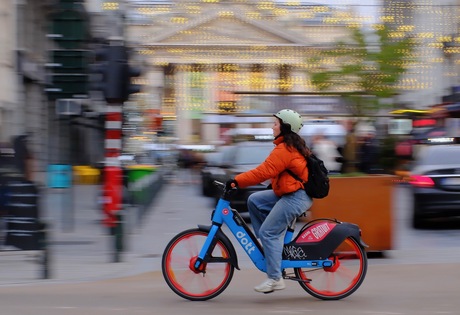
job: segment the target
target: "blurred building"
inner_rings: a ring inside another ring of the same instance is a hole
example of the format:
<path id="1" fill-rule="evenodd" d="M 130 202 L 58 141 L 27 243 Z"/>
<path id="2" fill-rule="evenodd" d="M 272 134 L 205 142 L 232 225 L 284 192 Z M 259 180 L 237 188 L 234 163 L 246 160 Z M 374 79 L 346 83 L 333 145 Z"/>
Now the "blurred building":
<path id="1" fill-rule="evenodd" d="M 264 2 L 247 0 L 243 1 L 217 1 L 204 3 L 200 1 L 131 1 L 127 11 L 127 37 L 139 46 L 139 52 L 149 64 L 146 91 L 148 95 L 147 106 L 161 110 L 166 123 L 183 142 L 212 141 L 228 128 L 240 123 L 240 127 L 262 127 L 267 120 L 258 117 L 274 112 L 282 107 L 292 107 L 307 116 L 327 116 L 348 114 L 338 98 L 309 95 L 313 90 L 305 71 L 307 57 L 348 35 L 348 26 L 365 24 L 369 18 L 356 15 L 358 5 L 335 7 L 304 2 L 286 3 L 271 1 Z M 419 1 L 383 0 L 380 4 L 381 22 L 392 25 L 394 38 L 412 35 L 418 43 L 414 58 L 416 62 L 412 64 L 399 86 L 400 94 L 393 100 L 397 107 L 426 108 L 439 103 L 458 85 L 459 58 L 457 46 L 460 42 L 458 32 L 459 0 Z"/>
<path id="2" fill-rule="evenodd" d="M 148 107 L 161 110 L 164 128 L 169 126 L 182 143 L 203 142 L 208 143 L 218 140 L 220 135 L 230 127 L 257 127 L 271 122 L 271 114 L 282 108 L 289 107 L 297 110 L 303 114 L 315 116 L 320 115 L 346 114 L 339 98 L 309 95 L 313 90 L 305 71 L 307 58 L 312 53 L 348 35 L 349 25 L 363 22 L 352 10 L 335 8 L 324 5 L 300 4 L 296 5 L 246 0 L 248 1 L 132 1 L 127 13 L 127 37 L 139 47 L 138 53 L 145 59 L 148 65 L 147 84 L 143 93 L 149 94 Z"/>
<path id="3" fill-rule="evenodd" d="M 79 91 L 82 86 L 75 82 L 76 91 L 60 95 L 48 92 L 53 72 L 51 50 L 92 51 L 100 41 L 114 35 L 123 36 L 128 46 L 136 47 L 136 62 L 143 65 L 144 77 L 137 80 L 145 87 L 125 105 L 130 132 L 137 133 L 135 118 L 142 117 L 141 131 L 160 131 L 184 143 L 212 143 L 231 127 L 266 127 L 273 111 L 290 106 L 305 115 L 314 117 L 347 114 L 339 98 L 315 95 L 305 70 L 308 56 L 349 34 L 348 26 L 368 23 L 368 17 L 358 16 L 356 6 L 331 6 L 314 4 L 303 1 L 286 2 L 247 0 L 232 1 L 166 0 L 141 1 L 137 0 L 110 1 L 98 0 L 26 0 L 22 1 L 0 1 L 1 23 L 4 30 L 0 39 L 0 141 L 7 141 L 14 135 L 31 132 L 31 149 L 41 171 L 49 163 L 91 164 L 104 158 L 104 124 L 105 102 L 101 96 Z M 395 37 L 410 35 L 418 40 L 417 63 L 412 65 L 400 86 L 401 92 L 396 101 L 404 107 L 422 108 L 445 102 L 460 103 L 459 65 L 460 61 L 459 0 L 381 0 L 381 20 L 393 26 Z M 68 27 L 68 21 L 79 23 L 80 27 Z M 75 75 L 83 74 L 85 69 L 77 69 Z"/>
<path id="4" fill-rule="evenodd" d="M 88 163 L 104 139 L 91 134 L 95 128 L 100 128 L 102 124 L 87 118 L 86 114 L 91 106 L 86 89 L 86 69 L 90 45 L 88 26 L 89 18 L 83 0 L 45 0 L 41 1 L 26 0 L 22 1 L 2 1 L 0 5 L 2 33 L 0 40 L 0 76 L 2 80 L 0 87 L 0 142 L 10 142 L 12 137 L 23 134 L 29 134 L 28 143 L 34 158 L 34 171 L 45 171 L 48 164 L 56 163 L 83 164 Z M 78 79 L 69 81 L 69 77 Z M 61 89 L 64 85 L 69 89 Z M 95 132 L 98 134 L 104 130 Z"/>
<path id="5" fill-rule="evenodd" d="M 47 14 L 53 1 L 1 1 L 0 5 L 2 36 L 0 36 L 0 76 L 2 84 L 0 86 L 0 142 L 10 142 L 12 137 L 21 134 L 30 133 L 29 142 L 39 167 L 43 166 L 43 162 L 47 159 L 48 137 L 48 102 L 44 90 L 46 80 L 45 65 L 47 61 L 47 46 L 49 42 L 46 37 L 47 29 Z"/>
<path id="6" fill-rule="evenodd" d="M 393 27 L 395 37 L 407 34 L 413 37 L 418 43 L 414 58 L 418 61 L 411 65 L 407 74 L 401 83 L 401 93 L 397 100 L 404 107 L 418 109 L 426 108 L 441 103 L 446 96 L 457 93 L 460 82 L 459 72 L 460 56 L 460 35 L 459 31 L 460 15 L 460 0 L 426 0 L 422 1 L 412 0 L 384 0 L 381 21 Z"/>

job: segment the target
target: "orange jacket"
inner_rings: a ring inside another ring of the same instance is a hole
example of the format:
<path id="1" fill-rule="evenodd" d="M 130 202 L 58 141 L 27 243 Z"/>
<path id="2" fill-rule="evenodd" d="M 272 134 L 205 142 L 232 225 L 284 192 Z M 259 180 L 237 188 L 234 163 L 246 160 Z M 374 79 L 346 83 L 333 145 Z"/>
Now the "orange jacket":
<path id="1" fill-rule="evenodd" d="M 283 137 L 279 137 L 274 141 L 275 147 L 265 161 L 255 168 L 246 172 L 240 174 L 235 177 L 239 187 L 243 188 L 249 186 L 258 184 L 270 179 L 274 193 L 278 196 L 294 192 L 304 187 L 302 183 L 295 179 L 287 172 L 284 170 L 289 169 L 295 174 L 306 182 L 308 179 L 308 169 L 306 166 L 306 159 L 294 148 L 288 148 L 283 141 Z"/>

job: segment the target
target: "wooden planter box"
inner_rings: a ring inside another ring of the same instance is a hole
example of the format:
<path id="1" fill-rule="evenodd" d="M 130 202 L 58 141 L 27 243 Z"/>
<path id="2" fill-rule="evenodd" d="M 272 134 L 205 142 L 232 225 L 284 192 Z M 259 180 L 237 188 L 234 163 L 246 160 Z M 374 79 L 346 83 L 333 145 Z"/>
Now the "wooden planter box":
<path id="1" fill-rule="evenodd" d="M 315 199 L 311 208 L 307 213 L 307 217 L 303 218 L 302 221 L 320 218 L 334 218 L 340 221 L 358 224 L 362 231 L 362 237 L 365 243 L 369 245 L 368 252 L 380 252 L 392 249 L 393 234 L 392 217 L 393 193 L 393 187 L 397 180 L 397 176 L 385 175 L 370 175 L 368 176 L 344 177 L 330 177 L 330 191 L 328 196 L 323 199 Z"/>

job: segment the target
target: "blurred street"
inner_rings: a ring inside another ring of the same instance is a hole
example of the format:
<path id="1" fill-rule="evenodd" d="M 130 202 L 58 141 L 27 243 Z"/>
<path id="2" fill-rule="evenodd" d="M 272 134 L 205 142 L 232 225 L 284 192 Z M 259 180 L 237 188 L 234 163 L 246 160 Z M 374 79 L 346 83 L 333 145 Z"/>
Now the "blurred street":
<path id="1" fill-rule="evenodd" d="M 98 185 L 77 185 L 73 187 L 73 207 L 68 203 L 71 201 L 49 190 L 42 198 L 44 218 L 50 225 L 50 248 L 51 258 L 49 270 L 50 279 L 40 279 L 42 266 L 36 262 L 39 252 L 17 251 L 0 251 L 0 285 L 89 281 L 127 276 L 161 269 L 161 256 L 164 248 L 172 236 L 183 230 L 196 227 L 197 224 L 208 224 L 212 207 L 212 198 L 201 197 L 198 185 L 165 184 L 151 206 L 140 220 L 135 206 L 126 209 L 124 230 L 125 250 L 121 255 L 121 262 L 113 263 L 113 238 L 100 221 L 102 216 L 96 205 Z M 457 241 L 460 236 L 460 228 L 451 222 L 447 229 L 436 225 L 431 229 L 415 230 L 410 227 L 410 200 L 407 196 L 407 186 L 397 186 L 394 193 L 395 199 L 394 212 L 394 249 L 385 253 L 386 258 L 372 259 L 371 264 L 448 263 L 460 263 L 460 245 Z M 236 246 L 242 267 L 253 267 L 245 254 Z"/>
<path id="2" fill-rule="evenodd" d="M 198 185 L 181 185 L 167 182 L 140 221 L 135 207 L 126 208 L 124 231 L 125 249 L 121 256 L 121 262 L 117 263 L 113 262 L 113 238 L 100 221 L 102 216 L 96 202 L 99 187 L 95 185 L 73 185 L 73 208 L 68 200 L 50 190 L 46 191 L 42 199 L 44 218 L 50 225 L 50 279 L 40 280 L 41 266 L 36 262 L 37 252 L 5 251 L 0 253 L 0 285 L 86 281 L 120 277 L 161 270 L 161 256 L 164 248 L 172 236 L 183 230 L 196 227 L 197 224 L 208 224 L 213 203 L 211 198 L 201 196 Z M 372 259 L 371 264 L 447 263 L 460 263 L 460 245 L 457 241 L 460 236 L 460 227 L 452 223 L 446 228 L 442 228 L 446 223 L 436 225 L 432 228 L 413 230 L 410 225 L 410 201 L 406 186 L 395 186 L 394 197 L 394 249 L 385 253 L 386 258 Z M 252 267 L 244 252 L 238 252 L 242 267 Z M 298 222 L 299 227 L 304 223 Z"/>
<path id="3" fill-rule="evenodd" d="M 228 289 L 218 297 L 206 303 L 189 303 L 177 296 L 168 288 L 161 275 L 161 257 L 164 247 L 174 234 L 186 229 L 195 227 L 197 223 L 208 224 L 212 203 L 211 199 L 201 196 L 197 186 L 189 185 L 165 184 L 139 225 L 133 220 L 132 227 L 126 237 L 127 247 L 120 263 L 111 262 L 110 238 L 99 223 L 100 217 L 94 202 L 97 192 L 96 186 L 86 185 L 74 185 L 75 201 L 74 230 L 69 232 L 63 231 L 59 207 L 46 209 L 46 215 L 52 222 L 51 255 L 51 280 L 39 280 L 39 265 L 34 262 L 34 256 L 26 252 L 1 253 L 0 266 L 0 302 L 2 306 L 2 314 L 33 314 L 37 315 L 70 314 L 153 314 L 212 314 L 218 309 L 220 314 L 229 314 L 237 310 L 249 311 L 254 314 L 303 314 L 308 311 L 326 315 L 335 312 L 346 314 L 457 314 L 460 307 L 460 302 L 456 297 L 460 288 L 460 284 L 457 280 L 460 275 L 460 245 L 454 241 L 460 234 L 460 228 L 415 230 L 410 229 L 407 208 L 409 201 L 405 195 L 406 186 L 395 187 L 395 249 L 386 253 L 386 258 L 370 259 L 368 274 L 362 286 L 356 293 L 340 302 L 325 303 L 307 295 L 296 283 L 288 282 L 287 289 L 268 296 L 255 293 L 251 288 L 265 277 L 252 266 L 244 253 L 237 247 L 241 270 L 236 272 Z M 136 217 L 136 212 L 132 211 L 129 215 Z"/>
<path id="4" fill-rule="evenodd" d="M 211 205 L 208 199 L 199 197 L 197 187 L 168 185 L 160 193 L 150 208 L 146 210 L 144 216 L 140 219 L 139 209 L 133 206 L 125 209 L 124 240 L 125 251 L 121 255 L 121 262 L 114 263 L 114 240 L 109 231 L 101 222 L 103 215 L 97 204 L 97 200 L 100 187 L 96 185 L 76 185 L 68 190 L 58 190 L 42 189 L 41 207 L 42 217 L 50 226 L 49 231 L 50 254 L 51 258 L 49 270 L 51 279 L 40 280 L 43 267 L 38 263 L 39 251 L 0 251 L 0 285 L 10 285 L 31 283 L 84 281 L 111 278 L 135 274 L 153 270 L 159 270 L 162 251 L 168 240 L 177 232 L 191 226 L 189 218 L 173 217 L 169 215 L 170 211 L 180 212 L 191 204 L 195 205 L 193 210 L 189 209 L 189 213 L 193 211 L 198 222 L 206 223 L 209 218 L 208 213 Z M 190 196 L 192 203 L 189 198 L 176 198 L 183 195 Z"/>

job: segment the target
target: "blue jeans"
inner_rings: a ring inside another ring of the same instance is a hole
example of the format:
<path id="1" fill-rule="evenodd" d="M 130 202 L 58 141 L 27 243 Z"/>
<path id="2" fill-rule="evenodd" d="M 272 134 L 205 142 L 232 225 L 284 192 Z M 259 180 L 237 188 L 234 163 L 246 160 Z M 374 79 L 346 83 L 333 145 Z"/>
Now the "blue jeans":
<path id="1" fill-rule="evenodd" d="M 264 249 L 268 278 L 277 280 L 282 277 L 281 264 L 284 241 L 284 236 L 288 226 L 292 221 L 310 208 L 312 204 L 312 199 L 307 195 L 303 189 L 297 191 L 278 198 L 272 190 L 267 190 L 256 192 L 250 195 L 247 202 L 250 218 L 256 237 L 260 239 Z"/>

